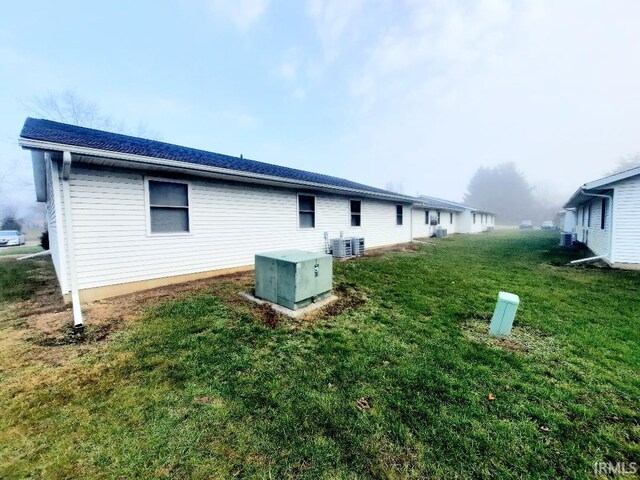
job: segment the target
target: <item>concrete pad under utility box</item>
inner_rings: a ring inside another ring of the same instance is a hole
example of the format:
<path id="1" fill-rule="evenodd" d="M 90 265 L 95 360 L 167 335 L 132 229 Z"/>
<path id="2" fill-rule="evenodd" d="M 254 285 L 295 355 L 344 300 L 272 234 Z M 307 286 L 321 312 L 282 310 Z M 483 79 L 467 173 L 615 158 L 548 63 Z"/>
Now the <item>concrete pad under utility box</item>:
<path id="1" fill-rule="evenodd" d="M 245 298 L 260 305 L 266 304 L 270 305 L 272 309 L 279 313 L 291 318 L 296 319 L 303 317 L 311 312 L 317 310 L 334 302 L 339 298 L 335 295 L 329 295 L 318 301 L 297 309 L 296 311 L 271 302 L 257 298 L 249 293 L 244 292 L 240 294 Z"/>

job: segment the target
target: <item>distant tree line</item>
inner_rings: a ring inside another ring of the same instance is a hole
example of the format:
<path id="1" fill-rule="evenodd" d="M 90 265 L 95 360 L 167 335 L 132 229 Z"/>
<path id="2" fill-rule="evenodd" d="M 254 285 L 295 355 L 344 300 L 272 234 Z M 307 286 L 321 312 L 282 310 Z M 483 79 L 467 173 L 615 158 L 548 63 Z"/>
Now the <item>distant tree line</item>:
<path id="1" fill-rule="evenodd" d="M 561 206 L 549 205 L 549 202 L 536 196 L 534 188 L 528 181 L 513 162 L 509 162 L 492 167 L 482 167 L 478 169 L 471 179 L 463 203 L 497 213 L 497 223 L 511 225 L 517 224 L 524 220 L 532 220 L 536 225 L 545 220 L 552 220 Z"/>

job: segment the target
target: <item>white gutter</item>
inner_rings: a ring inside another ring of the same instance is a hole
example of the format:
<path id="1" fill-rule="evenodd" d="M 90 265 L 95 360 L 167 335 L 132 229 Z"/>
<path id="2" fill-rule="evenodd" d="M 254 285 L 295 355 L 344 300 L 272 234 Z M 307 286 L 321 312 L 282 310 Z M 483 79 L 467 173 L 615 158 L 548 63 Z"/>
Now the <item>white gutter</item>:
<path id="1" fill-rule="evenodd" d="M 612 254 L 613 225 L 613 196 L 604 194 L 588 193 L 586 192 L 584 186 L 580 190 L 583 195 L 587 196 L 603 198 L 609 199 L 610 220 L 609 231 L 608 251 L 608 255 L 604 255 L 600 256 L 600 258 L 608 256 L 609 262 L 613 263 Z M 601 210 L 601 216 L 603 213 Z M 595 259 L 597 257 L 592 257 Z M 587 259 L 583 259 L 586 261 Z"/>
<path id="2" fill-rule="evenodd" d="M 68 152 L 79 155 L 116 159 L 135 164 L 162 166 L 184 170 L 217 173 L 223 176 L 265 180 L 287 186 L 305 186 L 322 189 L 328 189 L 348 193 L 354 193 L 360 195 L 377 197 L 395 201 L 402 201 L 410 203 L 418 202 L 410 197 L 387 194 L 354 188 L 344 187 L 302 180 L 286 179 L 276 176 L 255 173 L 197 164 L 188 162 L 164 159 L 149 156 L 123 153 L 85 147 L 34 140 L 20 137 L 19 141 L 20 147 L 38 149 Z"/>
<path id="3" fill-rule="evenodd" d="M 69 275 L 73 314 L 73 326 L 74 330 L 81 330 L 84 328 L 78 287 L 77 274 L 74 251 L 74 241 L 72 215 L 72 207 L 69 181 L 72 159 L 70 151 L 63 151 L 62 178 L 62 192 L 64 201 L 65 219 L 65 229 L 66 243 L 68 251 Z"/>

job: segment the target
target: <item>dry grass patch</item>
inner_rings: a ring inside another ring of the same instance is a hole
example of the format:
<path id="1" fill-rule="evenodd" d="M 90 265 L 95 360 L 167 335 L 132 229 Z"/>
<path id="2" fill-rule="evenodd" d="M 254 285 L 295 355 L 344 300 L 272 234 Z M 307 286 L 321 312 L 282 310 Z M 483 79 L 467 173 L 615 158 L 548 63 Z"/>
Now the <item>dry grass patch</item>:
<path id="1" fill-rule="evenodd" d="M 464 336 L 467 340 L 493 348 L 517 353 L 547 356 L 553 354 L 558 354 L 560 350 L 560 345 L 552 336 L 546 335 L 533 327 L 514 325 L 510 335 L 506 337 L 492 337 L 488 336 L 490 320 L 475 318 L 461 322 L 461 328 Z"/>

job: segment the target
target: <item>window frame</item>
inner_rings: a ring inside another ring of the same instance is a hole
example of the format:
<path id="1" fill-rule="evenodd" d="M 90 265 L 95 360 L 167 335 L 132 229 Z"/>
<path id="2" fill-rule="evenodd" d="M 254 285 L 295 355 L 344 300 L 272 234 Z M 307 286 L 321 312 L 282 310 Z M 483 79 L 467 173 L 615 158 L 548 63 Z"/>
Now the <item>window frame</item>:
<path id="1" fill-rule="evenodd" d="M 146 232 L 146 236 L 158 237 L 169 236 L 193 236 L 192 206 L 192 186 L 190 181 L 179 179 L 168 179 L 163 177 L 145 176 L 144 181 L 145 212 Z M 162 208 L 162 206 L 156 205 L 151 205 L 150 196 L 150 188 L 149 183 L 150 181 L 155 182 L 182 184 L 187 185 L 187 207 L 172 207 L 175 208 L 185 208 L 187 211 L 187 218 L 188 230 L 186 231 L 174 232 L 152 232 L 151 227 L 151 208 L 155 207 Z"/>
<path id="2" fill-rule="evenodd" d="M 449 220 L 449 224 L 452 225 L 453 225 L 454 221 L 453 212 L 449 212 L 449 216 L 450 216 Z"/>
<path id="3" fill-rule="evenodd" d="M 425 210 L 425 225 L 429 225 L 430 227 L 430 210 Z"/>
<path id="4" fill-rule="evenodd" d="M 404 205 L 402 204 L 396 204 L 395 207 L 396 227 L 402 227 L 404 224 Z M 398 207 L 400 207 L 400 213 L 398 213 Z M 400 221 L 398 224 L 398 220 Z"/>
<path id="5" fill-rule="evenodd" d="M 473 223 L 475 226 L 476 222 L 476 215 L 478 214 L 474 213 L 472 214 L 473 216 Z"/>
<path id="6" fill-rule="evenodd" d="M 315 230 L 317 227 L 317 197 L 315 194 L 301 193 L 297 193 L 296 198 L 296 204 L 297 226 L 297 230 Z M 310 211 L 301 212 L 300 207 L 300 196 L 311 197 L 314 199 L 313 202 L 314 210 L 312 211 L 313 215 L 313 227 L 301 227 L 300 222 L 300 213 L 310 213 Z"/>
<path id="7" fill-rule="evenodd" d="M 607 203 L 608 203 L 606 198 L 602 198 L 601 205 L 601 215 L 600 228 L 601 230 L 605 230 L 606 226 L 606 221 Z"/>
<path id="8" fill-rule="evenodd" d="M 362 226 L 362 211 L 363 201 L 359 199 L 350 199 L 348 200 L 349 204 L 349 228 L 361 228 Z M 359 202 L 360 206 L 360 211 L 356 213 L 352 210 L 352 202 Z M 359 225 L 355 226 L 352 224 L 353 216 L 355 215 L 359 217 Z"/>
<path id="9" fill-rule="evenodd" d="M 436 211 L 437 215 L 437 225 L 441 225 L 441 211 L 437 210 L 439 211 Z"/>
<path id="10" fill-rule="evenodd" d="M 591 228 L 592 224 L 592 203 L 591 201 L 588 205 L 587 224 L 587 228 Z"/>

